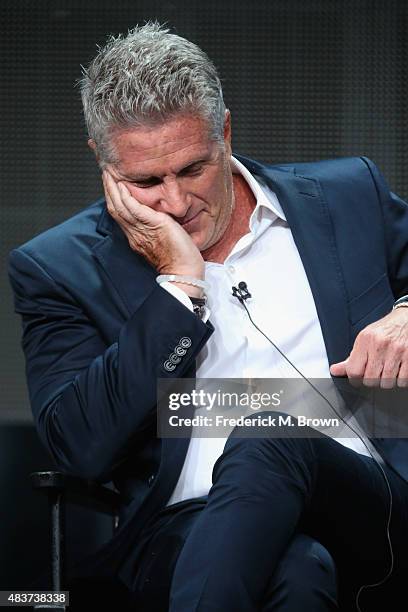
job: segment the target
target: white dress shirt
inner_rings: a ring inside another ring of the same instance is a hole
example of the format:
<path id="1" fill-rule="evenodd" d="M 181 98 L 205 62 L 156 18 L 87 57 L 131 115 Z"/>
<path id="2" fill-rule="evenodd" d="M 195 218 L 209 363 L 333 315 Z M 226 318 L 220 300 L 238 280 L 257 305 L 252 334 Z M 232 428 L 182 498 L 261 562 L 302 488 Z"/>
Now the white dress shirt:
<path id="1" fill-rule="evenodd" d="M 314 301 L 304 268 L 290 229 L 276 195 L 259 177 L 254 176 L 236 159 L 232 158 L 233 172 L 242 174 L 256 198 L 256 205 L 249 222 L 249 232 L 238 241 L 223 263 L 205 262 L 205 279 L 209 283 L 208 304 L 211 322 L 216 329 L 197 357 L 197 378 L 291 378 L 300 376 L 292 367 L 252 325 L 242 305 L 232 295 L 232 286 L 245 281 L 252 296 L 251 300 L 246 303 L 256 323 L 307 378 L 331 379 L 328 358 Z M 212 485 L 212 470 L 215 462 L 222 452 L 226 439 L 195 437 L 193 432 L 183 467 L 168 505 L 190 498 L 206 495 Z M 364 455 L 370 455 L 360 439 L 354 438 L 336 438 L 338 442 Z M 165 283 L 164 287 L 191 309 L 187 295 L 178 288 Z"/>

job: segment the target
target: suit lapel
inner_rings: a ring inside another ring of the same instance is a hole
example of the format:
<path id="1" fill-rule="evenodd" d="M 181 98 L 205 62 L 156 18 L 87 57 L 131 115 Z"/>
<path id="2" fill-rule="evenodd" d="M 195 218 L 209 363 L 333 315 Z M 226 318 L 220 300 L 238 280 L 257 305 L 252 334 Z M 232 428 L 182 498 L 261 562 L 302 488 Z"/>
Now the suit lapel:
<path id="1" fill-rule="evenodd" d="M 281 169 L 271 168 L 244 158 L 240 158 L 250 171 L 262 177 L 276 194 L 284 212 L 297 246 L 313 295 L 330 364 L 340 361 L 347 357 L 351 348 L 351 337 L 346 295 L 328 204 L 323 194 L 319 180 L 313 177 L 297 175 L 295 168 L 285 167 Z"/>

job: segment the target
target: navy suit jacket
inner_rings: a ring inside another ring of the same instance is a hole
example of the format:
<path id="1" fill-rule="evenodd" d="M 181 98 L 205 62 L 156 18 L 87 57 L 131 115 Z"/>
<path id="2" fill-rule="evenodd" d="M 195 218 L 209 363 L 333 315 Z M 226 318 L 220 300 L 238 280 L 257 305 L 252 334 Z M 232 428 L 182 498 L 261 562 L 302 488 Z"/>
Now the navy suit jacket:
<path id="1" fill-rule="evenodd" d="M 40 437 L 62 470 L 99 481 L 112 481 L 131 501 L 123 508 L 120 526 L 111 548 L 119 559 L 136 538 L 139 530 L 154 511 L 165 505 L 178 479 L 188 445 L 188 439 L 158 440 L 156 434 L 156 378 L 194 377 L 196 356 L 213 331 L 210 323 L 204 323 L 155 282 L 156 272 L 141 256 L 131 250 L 123 233 L 107 212 L 104 201 L 100 200 L 63 223 L 45 232 L 11 253 L 10 276 L 15 295 L 15 306 L 23 321 L 23 347 L 26 357 L 28 385 L 33 414 Z M 408 206 L 390 191 L 375 165 L 366 158 L 350 158 L 274 167 L 239 156 L 250 172 L 266 181 L 279 198 L 301 257 L 314 297 L 330 364 L 347 358 L 360 330 L 389 312 L 395 299 L 408 293 Z M 402 440 L 377 440 L 376 445 L 384 459 L 408 480 L 408 443 Z M 166 371 L 164 364 L 183 336 L 191 339 L 191 346 L 173 372 Z"/>

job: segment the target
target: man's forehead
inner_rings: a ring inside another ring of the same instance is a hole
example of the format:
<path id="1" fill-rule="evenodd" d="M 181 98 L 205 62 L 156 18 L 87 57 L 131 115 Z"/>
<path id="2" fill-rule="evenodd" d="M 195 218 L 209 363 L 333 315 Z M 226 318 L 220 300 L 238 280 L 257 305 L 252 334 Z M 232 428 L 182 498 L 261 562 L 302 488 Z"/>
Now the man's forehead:
<path id="1" fill-rule="evenodd" d="M 155 158 L 143 159 L 132 156 L 128 156 L 119 159 L 115 166 L 118 171 L 128 176 L 128 178 L 148 178 L 153 175 L 157 176 L 171 172 L 176 173 L 185 168 L 194 164 L 211 160 L 215 157 L 213 150 L 204 148 L 198 151 L 191 151 L 185 155 L 163 155 Z"/>
<path id="2" fill-rule="evenodd" d="M 151 134 L 152 137 L 149 142 L 147 130 L 142 135 L 138 129 L 121 134 L 113 141 L 117 162 L 115 166 L 117 170 L 128 175 L 131 173 L 137 175 L 138 179 L 172 170 L 176 171 L 197 162 L 211 159 L 216 154 L 217 144 L 209 138 L 208 132 L 182 133 L 178 136 L 164 131 L 160 134 L 162 138 L 158 137 L 157 134 Z"/>
<path id="3" fill-rule="evenodd" d="M 155 152 L 166 151 L 170 152 L 179 148 L 190 146 L 195 143 L 206 142 L 210 139 L 208 123 L 199 117 L 183 116 L 179 116 L 168 120 L 164 123 L 154 126 L 142 126 L 125 130 L 114 132 L 112 136 L 115 146 L 139 152 L 144 155 L 150 155 L 155 156 Z"/>

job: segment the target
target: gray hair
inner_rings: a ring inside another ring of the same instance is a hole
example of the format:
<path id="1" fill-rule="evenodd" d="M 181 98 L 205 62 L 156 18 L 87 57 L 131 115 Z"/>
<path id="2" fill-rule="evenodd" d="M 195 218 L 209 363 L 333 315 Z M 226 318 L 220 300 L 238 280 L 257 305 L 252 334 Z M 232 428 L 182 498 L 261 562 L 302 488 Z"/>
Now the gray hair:
<path id="1" fill-rule="evenodd" d="M 101 163 L 115 162 L 115 153 L 110 143 L 112 134 L 117 131 L 145 126 L 151 127 L 162 123 L 180 113 L 199 115 L 208 122 L 210 138 L 221 143 L 223 139 L 225 112 L 221 83 L 214 65 L 207 55 L 195 44 L 175 34 L 157 22 L 149 22 L 142 26 L 136 26 L 125 35 L 111 36 L 87 68 L 83 68 L 82 77 L 79 82 L 85 118 L 89 136 L 96 144 Z"/>

